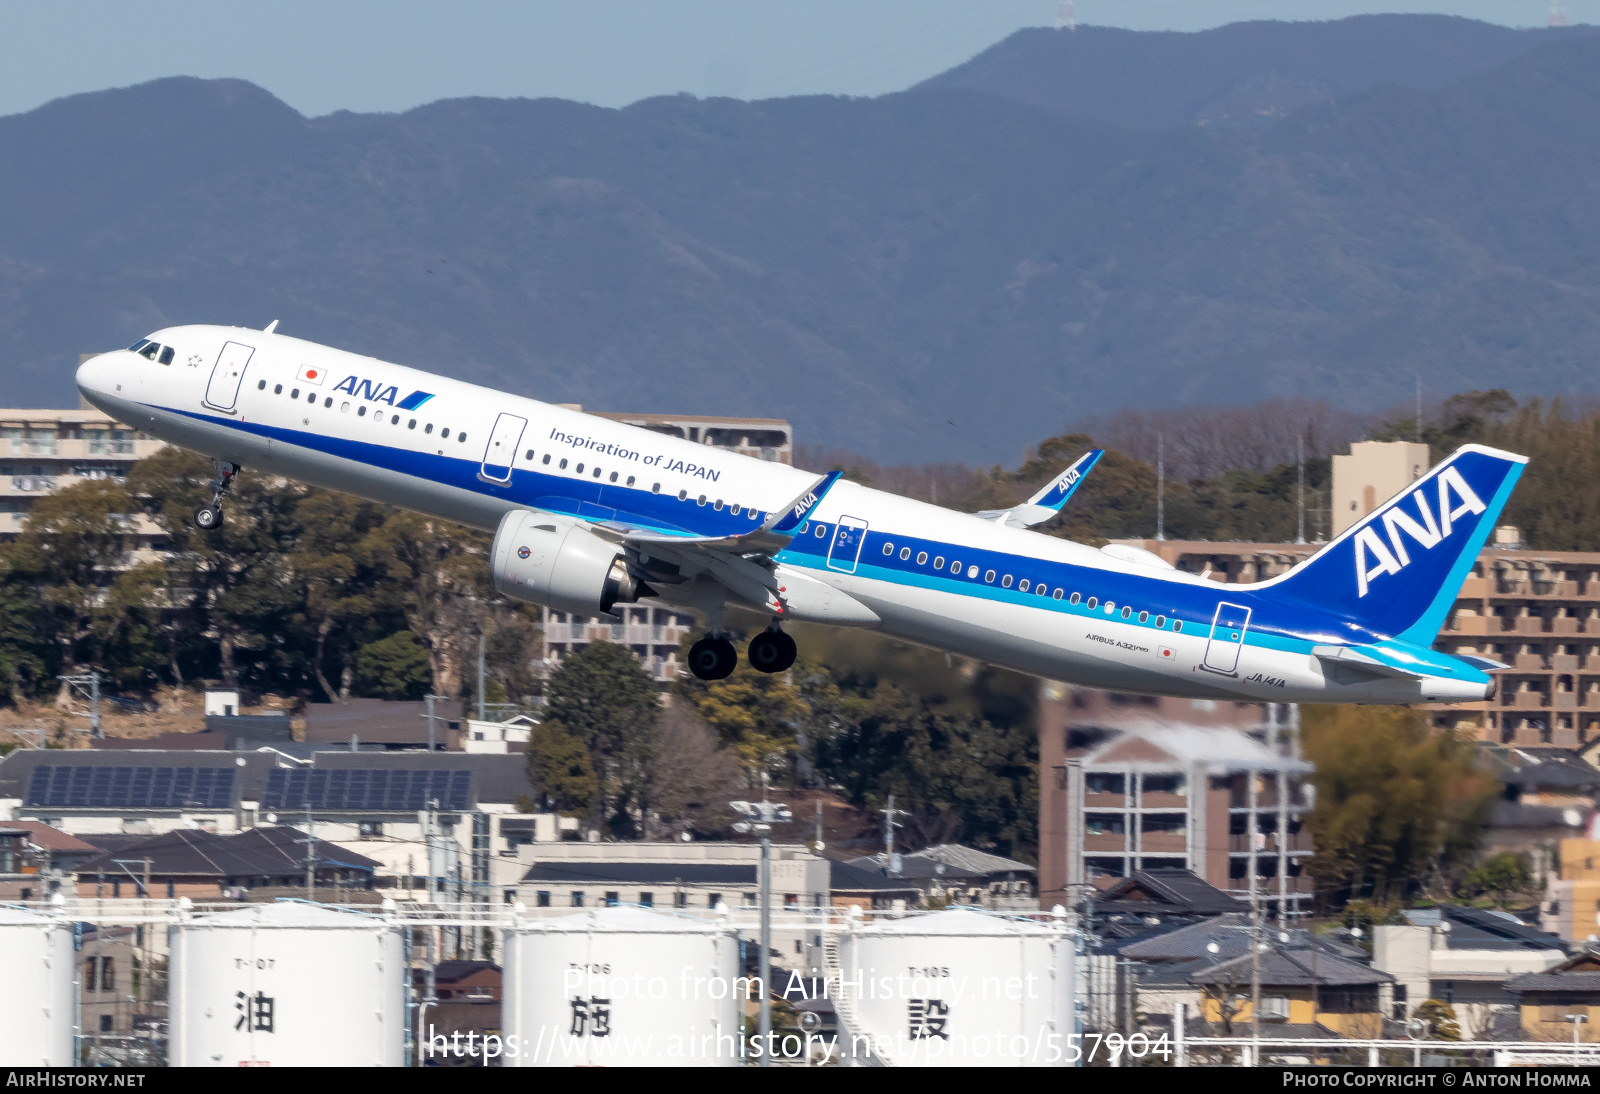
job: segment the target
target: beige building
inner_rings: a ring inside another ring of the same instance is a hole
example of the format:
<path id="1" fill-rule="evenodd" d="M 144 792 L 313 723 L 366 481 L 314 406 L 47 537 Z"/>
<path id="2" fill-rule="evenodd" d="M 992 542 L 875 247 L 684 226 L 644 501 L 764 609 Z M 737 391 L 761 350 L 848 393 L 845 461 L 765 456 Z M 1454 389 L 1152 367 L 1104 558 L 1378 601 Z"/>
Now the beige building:
<path id="1" fill-rule="evenodd" d="M 86 405 L 74 410 L 34 409 L 0 409 L 0 539 L 12 539 L 20 532 L 27 515 L 39 498 L 77 482 L 100 479 L 124 479 L 133 463 L 161 449 L 165 443 L 119 424 L 98 410 Z M 154 534 L 153 524 L 145 531 Z"/>
<path id="2" fill-rule="evenodd" d="M 776 419 L 662 414 L 638 414 L 590 411 L 596 416 L 709 446 L 735 451 L 741 454 L 773 462 L 792 464 L 792 428 L 786 420 Z M 581 406 L 565 404 L 581 410 Z"/>
<path id="3" fill-rule="evenodd" d="M 1352 443 L 1350 454 L 1332 456 L 1331 522 L 1333 535 L 1337 536 L 1421 476 L 1430 466 L 1429 447 L 1422 443 L 1369 441 Z"/>

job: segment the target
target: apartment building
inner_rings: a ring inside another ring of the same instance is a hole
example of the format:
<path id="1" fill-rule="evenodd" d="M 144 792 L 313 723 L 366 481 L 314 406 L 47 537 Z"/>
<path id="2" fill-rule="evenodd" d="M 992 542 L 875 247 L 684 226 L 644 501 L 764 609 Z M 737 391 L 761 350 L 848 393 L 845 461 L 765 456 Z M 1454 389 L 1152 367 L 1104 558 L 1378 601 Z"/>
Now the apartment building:
<path id="1" fill-rule="evenodd" d="M 77 409 L 0 409 L 0 540 L 15 538 L 37 500 L 75 482 L 100 479 L 124 479 L 133 463 L 160 450 L 165 443 L 124 426 L 86 404 Z M 153 536 L 157 529 L 151 524 L 141 532 Z"/>
<path id="2" fill-rule="evenodd" d="M 1040 698 L 1040 905 L 1077 905 L 1138 871 L 1185 869 L 1238 900 L 1259 901 L 1265 915 L 1293 917 L 1309 909 L 1313 882 L 1303 869 L 1313 849 L 1302 820 L 1313 804 L 1308 781 L 1312 766 L 1298 757 L 1298 709 L 1291 706 L 1184 701 L 1086 691 L 1046 682 Z"/>
<path id="3" fill-rule="evenodd" d="M 792 428 L 787 421 L 779 419 L 660 414 L 640 414 L 609 412 L 590 412 L 600 417 L 701 444 L 728 450 L 772 462 L 791 464 L 793 451 Z M 581 405 L 565 404 L 581 411 Z"/>

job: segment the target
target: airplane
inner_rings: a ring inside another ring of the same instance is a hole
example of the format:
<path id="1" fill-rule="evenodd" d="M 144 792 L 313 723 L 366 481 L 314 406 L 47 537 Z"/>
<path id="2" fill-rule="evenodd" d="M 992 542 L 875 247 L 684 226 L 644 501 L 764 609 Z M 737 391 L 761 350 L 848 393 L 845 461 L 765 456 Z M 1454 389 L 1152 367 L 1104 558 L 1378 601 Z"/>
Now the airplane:
<path id="1" fill-rule="evenodd" d="M 201 529 L 217 528 L 230 486 L 244 466 L 476 527 L 494 535 L 488 566 L 501 594 L 577 616 L 613 617 L 630 603 L 698 612 L 708 631 L 689 651 L 687 668 L 701 680 L 725 679 L 739 660 L 723 615 L 731 603 L 755 610 L 770 620 L 745 649 L 750 667 L 771 674 L 791 667 L 797 650 L 782 624 L 795 620 L 867 629 L 1043 678 L 1119 691 L 1201 699 L 1389 704 L 1482 701 L 1492 695 L 1495 660 L 1437 652 L 1430 647 L 1526 463 L 1524 456 L 1467 444 L 1292 570 L 1256 585 L 1221 585 L 1126 544 L 1095 548 L 1030 530 L 1064 505 L 1098 455 L 1090 453 L 1021 506 L 972 515 L 811 473 L 276 333 L 276 321 L 264 331 L 209 325 L 173 326 L 81 364 L 76 382 L 88 402 L 132 428 L 211 457 L 218 471 L 213 498 L 193 518 Z"/>

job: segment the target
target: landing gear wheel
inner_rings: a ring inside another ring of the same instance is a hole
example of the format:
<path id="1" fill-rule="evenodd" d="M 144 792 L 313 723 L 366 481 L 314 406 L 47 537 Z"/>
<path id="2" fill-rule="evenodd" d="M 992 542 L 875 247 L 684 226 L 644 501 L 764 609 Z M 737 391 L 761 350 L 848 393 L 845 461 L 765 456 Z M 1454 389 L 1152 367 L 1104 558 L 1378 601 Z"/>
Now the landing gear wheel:
<path id="1" fill-rule="evenodd" d="M 723 638 L 707 636 L 695 643 L 688 653 L 688 667 L 695 677 L 702 680 L 719 680 L 731 675 L 737 665 L 737 653 L 731 642 Z"/>
<path id="2" fill-rule="evenodd" d="M 774 673 L 786 671 L 794 664 L 797 654 L 795 642 L 790 636 L 780 630 L 767 630 L 752 638 L 747 648 L 747 659 L 751 667 L 763 673 Z"/>
<path id="3" fill-rule="evenodd" d="M 224 519 L 220 503 L 229 491 L 237 474 L 242 470 L 239 466 L 227 461 L 213 461 L 217 471 L 217 477 L 213 484 L 213 497 L 209 505 L 196 509 L 193 520 L 198 528 L 209 531 L 219 527 Z"/>
<path id="4" fill-rule="evenodd" d="M 202 530 L 212 530 L 220 526 L 223 521 L 223 511 L 218 505 L 201 506 L 196 510 L 193 517 L 195 525 Z"/>

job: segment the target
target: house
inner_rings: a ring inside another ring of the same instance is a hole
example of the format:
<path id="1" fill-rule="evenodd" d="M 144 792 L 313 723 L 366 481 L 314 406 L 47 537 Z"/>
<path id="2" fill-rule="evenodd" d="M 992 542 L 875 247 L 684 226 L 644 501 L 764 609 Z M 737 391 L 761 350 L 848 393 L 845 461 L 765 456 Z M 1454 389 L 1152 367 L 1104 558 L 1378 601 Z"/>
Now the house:
<path id="1" fill-rule="evenodd" d="M 188 898 L 198 901 L 244 900 L 246 891 L 259 887 L 304 889 L 308 854 L 312 860 L 315 886 L 326 897 L 345 889 L 369 889 L 378 863 L 320 839 L 309 840 L 295 828 L 272 826 L 226 835 L 196 829 L 178 829 L 84 860 L 75 869 L 79 899 Z"/>
<path id="2" fill-rule="evenodd" d="M 1103 931 L 1112 925 L 1126 923 L 1153 926 L 1164 924 L 1187 924 L 1215 916 L 1249 912 L 1246 904 L 1185 869 L 1156 867 L 1137 871 L 1094 896 L 1088 906 L 1098 931 Z"/>
<path id="3" fill-rule="evenodd" d="M 1506 982 L 1505 989 L 1517 999 L 1522 1029 L 1527 1039 L 1558 1041 L 1600 1041 L 1600 952 L 1586 950 L 1543 972 L 1523 974 Z"/>
<path id="4" fill-rule="evenodd" d="M 392 701 L 368 698 L 351 698 L 337 703 L 312 703 L 304 707 L 305 741 L 310 744 L 356 745 L 380 746 L 387 750 L 460 751 L 462 708 L 458 700 L 436 699 L 430 704 L 424 701 Z"/>
<path id="5" fill-rule="evenodd" d="M 1506 912 L 1453 905 L 1404 911 L 1408 924 L 1373 927 L 1373 967 L 1391 975 L 1395 980 L 1381 994 L 1382 1011 L 1390 1020 L 1405 1023 L 1418 1005 L 1432 998 L 1452 1005 L 1464 1038 L 1481 1039 L 1513 1030 L 1518 1023 L 1516 998 L 1507 991 L 1507 982 L 1522 974 L 1545 971 L 1563 962 L 1568 956 L 1560 938 L 1530 926 Z"/>
<path id="6" fill-rule="evenodd" d="M 1262 1026 L 1275 1029 L 1319 1027 L 1349 1038 L 1375 1038 L 1383 1035 L 1384 1017 L 1380 1010 L 1380 987 L 1394 981 L 1388 973 L 1309 944 L 1268 942 L 1268 949 L 1258 955 Z M 1187 979 L 1200 991 L 1201 1017 L 1208 1025 L 1234 1031 L 1253 1026 L 1252 1003 L 1253 984 L 1257 976 L 1253 962 L 1255 956 L 1247 952 L 1190 974 Z"/>
<path id="7" fill-rule="evenodd" d="M 1600 773 L 1572 752 L 1556 747 L 1483 748 L 1483 770 L 1502 783 L 1502 795 L 1493 807 L 1484 836 L 1483 852 L 1486 856 L 1508 851 L 1529 855 L 1536 881 L 1544 885 L 1555 872 L 1559 842 L 1582 835 L 1600 794 Z"/>
<path id="8" fill-rule="evenodd" d="M 525 753 L 533 728 L 539 724 L 538 720 L 529 714 L 517 714 L 501 721 L 467 719 L 461 735 L 462 750 L 471 753 Z"/>
<path id="9" fill-rule="evenodd" d="M 100 853 L 100 849 L 69 834 L 37 821 L 23 820 L 0 823 L 0 900 L 41 900 L 60 890 L 77 864 Z"/>
<path id="10" fill-rule="evenodd" d="M 502 1027 L 502 968 L 492 962 L 479 960 L 447 960 L 438 963 L 434 970 L 434 1001 L 419 1018 L 423 1028 L 418 1042 L 423 1046 L 424 1060 L 430 1066 L 485 1066 L 480 1047 L 473 1056 L 467 1054 L 467 1044 L 480 1045 L 486 1035 L 500 1034 Z M 413 968 L 411 972 L 413 989 L 419 1003 L 427 998 L 427 975 L 425 969 Z M 500 1066 L 497 1059 L 487 1066 Z M 475 1034 L 469 1043 L 468 1034 Z"/>
<path id="11" fill-rule="evenodd" d="M 1191 1018 L 1200 1019 L 1206 1012 L 1203 989 L 1193 977 L 1240 957 L 1248 958 L 1252 933 L 1250 915 L 1232 910 L 1186 923 L 1174 921 L 1152 924 L 1129 918 L 1110 924 L 1110 930 L 1100 930 L 1101 944 L 1089 953 L 1086 964 L 1086 1024 L 1097 1029 L 1125 1029 L 1129 1000 L 1151 1020 L 1164 1021 L 1180 1005 Z M 1366 956 L 1362 950 L 1298 929 L 1286 932 L 1264 926 L 1264 940 L 1301 954 L 1316 974 L 1319 986 L 1328 983 L 1321 975 L 1322 967 L 1340 968 L 1336 963 L 1362 964 Z M 1306 1024 L 1309 1005 L 1293 1016 L 1296 1022 Z"/>
<path id="12" fill-rule="evenodd" d="M 831 861 L 829 869 L 830 906 L 836 909 L 860 908 L 863 912 L 887 911 L 912 907 L 925 898 L 925 889 L 910 879 L 892 877 L 879 866 L 857 866 L 854 861 Z"/>
<path id="13" fill-rule="evenodd" d="M 1546 878 L 1545 896 L 1540 909 L 1541 924 L 1547 930 L 1570 942 L 1581 943 L 1594 940 L 1600 929 L 1600 841 L 1570 836 L 1556 842 L 1556 869 Z"/>
<path id="14" fill-rule="evenodd" d="M 882 872 L 888 867 L 888 876 L 915 884 L 922 900 L 979 906 L 1000 910 L 1035 911 L 1038 905 L 1035 888 L 1036 867 L 957 844 L 942 844 L 912 853 L 894 855 L 892 864 L 884 853 L 848 859 L 850 866 Z"/>

